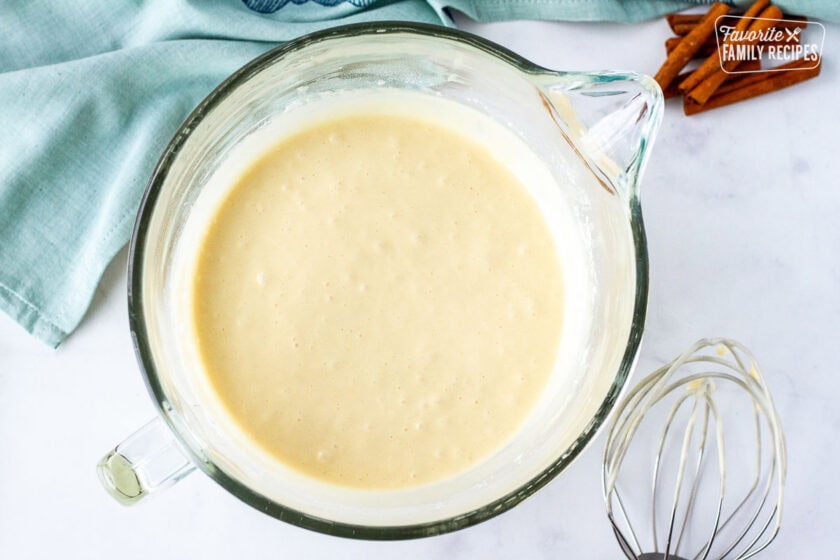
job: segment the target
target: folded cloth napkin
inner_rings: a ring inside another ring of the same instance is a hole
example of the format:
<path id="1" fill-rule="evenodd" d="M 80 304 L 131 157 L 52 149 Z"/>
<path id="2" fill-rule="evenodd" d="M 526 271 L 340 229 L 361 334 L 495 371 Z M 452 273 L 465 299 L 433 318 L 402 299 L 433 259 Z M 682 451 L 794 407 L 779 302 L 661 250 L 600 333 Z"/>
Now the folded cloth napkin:
<path id="1" fill-rule="evenodd" d="M 519 19 L 558 20 L 571 21 L 605 21 L 636 22 L 693 7 L 711 4 L 714 0 L 451 0 L 447 1 L 429 1 L 434 5 L 454 8 L 479 21 L 497 21 Z M 773 4 L 782 9 L 784 13 L 802 15 L 833 22 L 840 21 L 840 0 L 773 0 Z M 719 0 L 729 4 L 745 8 L 752 4 L 754 0 Z"/>
<path id="2" fill-rule="evenodd" d="M 386 19 L 452 24 L 445 9 L 454 8 L 478 20 L 527 19 L 636 21 L 701 3 L 665 0 L 204 0 L 195 3 L 189 0 L 78 0 L 70 3 L 39 0 L 6 0 L 0 4 L 0 289 L 0 308 L 42 341 L 55 347 L 80 323 L 104 268 L 127 240 L 144 186 L 158 157 L 174 131 L 195 105 L 236 68 L 282 41 L 331 25 Z M 832 0 L 778 0 L 783 10 L 840 21 L 840 4 Z"/>

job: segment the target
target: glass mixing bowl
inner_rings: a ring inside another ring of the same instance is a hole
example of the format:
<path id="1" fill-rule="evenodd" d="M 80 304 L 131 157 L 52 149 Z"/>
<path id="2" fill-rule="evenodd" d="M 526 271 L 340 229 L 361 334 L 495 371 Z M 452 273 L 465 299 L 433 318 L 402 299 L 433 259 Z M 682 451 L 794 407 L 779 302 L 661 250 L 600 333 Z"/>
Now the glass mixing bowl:
<path id="1" fill-rule="evenodd" d="M 123 503 L 134 503 L 199 469 L 241 500 L 278 519 L 333 535 L 373 539 L 400 539 L 434 535 L 473 525 L 513 507 L 563 471 L 595 436 L 616 402 L 634 366 L 644 325 L 648 285 L 648 262 L 638 194 L 639 178 L 662 113 L 662 94 L 647 76 L 615 72 L 558 72 L 541 68 L 490 42 L 466 33 L 440 27 L 393 22 L 346 26 L 316 33 L 282 45 L 244 66 L 213 91 L 184 122 L 161 157 L 144 196 L 131 243 L 128 294 L 130 327 L 142 373 L 161 414 L 102 458 L 97 468 L 104 486 Z M 586 310 L 586 320 L 565 327 L 556 369 L 537 405 L 517 434 L 489 457 L 458 476 L 425 486 L 389 491 L 361 491 L 288 476 L 238 442 L 220 425 L 190 373 L 196 360 L 179 340 L 184 325 L 177 312 L 184 304 L 178 286 L 178 256 L 197 248 L 185 225 L 203 187 L 233 149 L 275 117 L 299 110 L 312 100 L 336 93 L 396 88 L 443 97 L 482 112 L 517 135 L 548 167 L 559 185 L 540 204 L 549 223 L 560 218 L 573 222 L 577 236 L 557 243 L 584 256 L 569 282 L 579 282 L 575 301 L 566 303 Z"/>

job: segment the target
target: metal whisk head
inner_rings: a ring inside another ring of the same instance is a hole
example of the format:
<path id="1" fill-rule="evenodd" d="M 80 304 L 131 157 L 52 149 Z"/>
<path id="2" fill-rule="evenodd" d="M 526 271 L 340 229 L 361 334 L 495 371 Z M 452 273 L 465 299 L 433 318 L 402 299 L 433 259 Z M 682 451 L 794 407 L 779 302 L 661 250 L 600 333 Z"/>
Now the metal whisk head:
<path id="1" fill-rule="evenodd" d="M 643 379 L 619 404 L 607 440 L 603 465 L 603 488 L 608 516 L 623 552 L 629 559 L 703 560 L 748 559 L 767 547 L 779 532 L 786 467 L 786 446 L 780 422 L 770 394 L 751 353 L 739 343 L 725 339 L 700 340 L 680 356 Z"/>

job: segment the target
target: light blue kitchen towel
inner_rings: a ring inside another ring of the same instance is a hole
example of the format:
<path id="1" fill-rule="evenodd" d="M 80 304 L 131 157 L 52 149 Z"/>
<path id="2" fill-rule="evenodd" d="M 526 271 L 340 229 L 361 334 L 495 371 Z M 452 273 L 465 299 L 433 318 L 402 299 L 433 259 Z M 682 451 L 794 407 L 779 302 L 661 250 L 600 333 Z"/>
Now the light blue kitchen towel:
<path id="1" fill-rule="evenodd" d="M 218 83 L 244 63 L 285 40 L 331 25 L 374 20 L 406 20 L 452 25 L 446 10 L 452 7 L 480 20 L 526 19 L 638 21 L 699 3 L 671 0 L 86 0 L 56 2 L 44 0 L 5 0 L 0 3 L 0 308 L 36 337 L 56 347 L 82 320 L 104 268 L 128 239 L 144 186 L 159 155 L 181 121 Z M 840 3 L 833 0 L 781 0 L 777 3 L 789 12 L 840 21 Z"/>

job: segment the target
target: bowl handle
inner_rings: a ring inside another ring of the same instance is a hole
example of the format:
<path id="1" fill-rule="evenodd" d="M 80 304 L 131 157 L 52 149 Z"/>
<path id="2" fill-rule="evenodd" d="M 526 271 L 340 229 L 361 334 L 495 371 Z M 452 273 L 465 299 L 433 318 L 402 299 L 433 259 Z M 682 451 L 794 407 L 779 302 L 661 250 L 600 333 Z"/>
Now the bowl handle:
<path id="1" fill-rule="evenodd" d="M 538 77 L 538 86 L 555 122 L 574 144 L 603 184 L 615 188 L 627 201 L 638 197 L 638 185 L 646 164 L 649 150 L 661 122 L 664 101 L 661 89 L 653 79 L 643 74 L 610 72 L 589 73 L 571 72 L 546 72 Z"/>
<path id="2" fill-rule="evenodd" d="M 180 447 L 169 429 L 161 419 L 155 418 L 139 429 L 106 454 L 97 464 L 97 472 L 101 483 L 108 493 L 123 505 L 132 505 L 157 492 L 166 489 L 182 479 L 194 470 L 195 466 Z"/>

